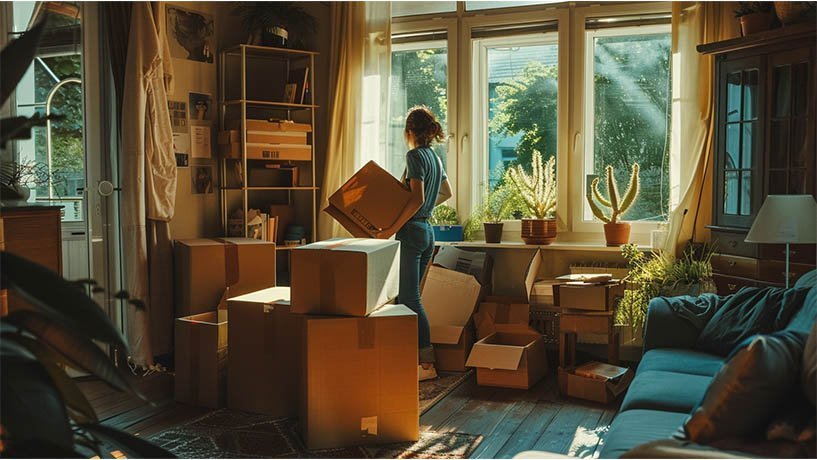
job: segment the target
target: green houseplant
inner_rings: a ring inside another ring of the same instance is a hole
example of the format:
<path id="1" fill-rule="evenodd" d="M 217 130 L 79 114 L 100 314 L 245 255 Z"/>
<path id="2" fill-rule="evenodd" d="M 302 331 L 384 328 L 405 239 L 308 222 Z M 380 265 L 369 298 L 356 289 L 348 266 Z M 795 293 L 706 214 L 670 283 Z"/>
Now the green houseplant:
<path id="1" fill-rule="evenodd" d="M 534 150 L 532 157 L 532 170 L 530 174 L 520 165 L 513 166 L 508 169 L 505 176 L 505 180 L 513 189 L 521 203 L 521 208 L 525 217 L 521 220 L 521 237 L 527 244 L 542 245 L 550 244 L 555 241 L 557 232 L 555 215 L 557 192 L 557 186 L 555 170 L 555 157 L 550 157 L 545 163 L 539 150 Z"/>
<path id="2" fill-rule="evenodd" d="M 288 47 L 304 50 L 307 46 L 307 39 L 310 34 L 314 34 L 317 30 L 317 23 L 314 17 L 293 2 L 271 2 L 257 1 L 255 2 L 245 2 L 233 9 L 233 14 L 243 16 L 242 24 L 244 28 L 250 35 L 248 43 L 267 46 Z"/>
<path id="3" fill-rule="evenodd" d="M 639 191 L 639 164 L 633 163 L 629 184 L 624 196 L 620 197 L 614 175 L 613 167 L 608 165 L 606 171 L 607 197 L 603 196 L 598 189 L 600 178 L 596 177 L 592 182 L 587 193 L 587 200 L 595 217 L 604 222 L 604 230 L 607 246 L 617 246 L 629 242 L 630 224 L 626 222 L 619 222 L 620 218 L 627 212 L 635 201 Z M 607 216 L 601 209 L 599 205 L 610 208 L 610 212 Z"/>

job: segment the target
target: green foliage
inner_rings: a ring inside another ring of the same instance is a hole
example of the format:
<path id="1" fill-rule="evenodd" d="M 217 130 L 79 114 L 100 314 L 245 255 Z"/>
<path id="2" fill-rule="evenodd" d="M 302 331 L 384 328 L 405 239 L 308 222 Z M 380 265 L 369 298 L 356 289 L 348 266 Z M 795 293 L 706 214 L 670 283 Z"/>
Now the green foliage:
<path id="1" fill-rule="evenodd" d="M 646 254 L 634 244 L 627 244 L 622 247 L 622 253 L 630 270 L 626 278 L 628 286 L 616 309 L 615 320 L 617 324 L 631 325 L 635 327 L 643 327 L 649 302 L 653 297 L 682 295 L 686 294 L 695 295 L 705 292 L 714 292 L 711 261 L 713 248 L 705 246 L 698 248 L 688 246 L 679 259 L 666 252 Z"/>
<path id="2" fill-rule="evenodd" d="M 749 2 L 745 1 L 739 2 L 740 8 L 734 11 L 735 18 L 739 18 L 750 14 L 759 13 L 768 13 L 772 12 L 773 7 L 773 3 L 768 1 Z"/>
<path id="3" fill-rule="evenodd" d="M 523 166 L 517 165 L 507 169 L 505 176 L 507 182 L 523 204 L 523 211 L 526 216 L 538 219 L 544 219 L 553 217 L 555 213 L 557 194 L 557 185 L 555 171 L 555 157 L 551 156 L 543 165 L 542 156 L 538 150 L 534 150 L 531 163 L 532 173 L 528 174 Z"/>
<path id="4" fill-rule="evenodd" d="M 519 195 L 511 184 L 504 182 L 492 189 L 485 192 L 483 199 L 464 224 L 463 235 L 464 240 L 469 241 L 473 240 L 476 234 L 483 229 L 482 223 L 498 223 L 504 220 L 513 219 L 515 213 L 521 211 L 524 205 Z"/>
<path id="5" fill-rule="evenodd" d="M 627 190 L 621 199 L 615 179 L 613 167 L 607 165 L 606 172 L 606 181 L 608 190 L 606 199 L 597 188 L 600 181 L 598 177 L 593 180 L 587 194 L 587 200 L 594 215 L 599 219 L 606 223 L 616 223 L 620 217 L 628 211 L 633 204 L 639 192 L 639 166 L 636 162 L 632 167 L 630 179 Z M 600 204 L 611 209 L 610 215 L 605 215 L 596 201 Z"/>
<path id="6" fill-rule="evenodd" d="M 456 225 L 460 222 L 455 208 L 444 204 L 440 204 L 433 209 L 431 217 L 428 222 L 432 225 Z"/>

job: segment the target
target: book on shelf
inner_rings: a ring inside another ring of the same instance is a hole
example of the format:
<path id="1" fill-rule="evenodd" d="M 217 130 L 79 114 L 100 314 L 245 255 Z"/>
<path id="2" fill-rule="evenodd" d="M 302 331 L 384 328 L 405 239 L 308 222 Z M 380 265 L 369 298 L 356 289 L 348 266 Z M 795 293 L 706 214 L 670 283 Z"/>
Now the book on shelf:
<path id="1" fill-rule="evenodd" d="M 628 368 L 613 365 L 596 361 L 593 361 L 577 367 L 572 371 L 575 375 L 596 380 L 607 381 L 616 380 L 625 374 L 628 370 Z"/>
<path id="2" fill-rule="evenodd" d="M 290 84 L 296 84 L 293 102 L 299 104 L 304 104 L 305 102 L 306 88 L 308 83 L 309 67 L 292 69 L 289 72 L 287 87 Z"/>
<path id="3" fill-rule="evenodd" d="M 272 242 L 276 242 L 277 228 L 277 223 L 278 221 L 277 216 L 271 216 L 267 218 L 267 232 L 265 235 L 265 240 Z"/>

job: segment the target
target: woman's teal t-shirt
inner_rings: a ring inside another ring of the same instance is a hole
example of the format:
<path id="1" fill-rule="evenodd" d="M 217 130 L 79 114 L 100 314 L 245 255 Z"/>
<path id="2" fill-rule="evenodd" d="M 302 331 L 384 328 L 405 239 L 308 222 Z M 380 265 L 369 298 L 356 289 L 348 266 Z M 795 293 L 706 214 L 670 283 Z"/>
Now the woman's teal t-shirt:
<path id="1" fill-rule="evenodd" d="M 407 172 L 406 175 L 406 186 L 410 179 L 417 179 L 423 181 L 425 198 L 424 203 L 414 216 L 416 218 L 430 218 L 437 199 L 441 184 L 447 177 L 442 162 L 432 148 L 427 146 L 422 146 L 408 151 L 406 155 Z"/>

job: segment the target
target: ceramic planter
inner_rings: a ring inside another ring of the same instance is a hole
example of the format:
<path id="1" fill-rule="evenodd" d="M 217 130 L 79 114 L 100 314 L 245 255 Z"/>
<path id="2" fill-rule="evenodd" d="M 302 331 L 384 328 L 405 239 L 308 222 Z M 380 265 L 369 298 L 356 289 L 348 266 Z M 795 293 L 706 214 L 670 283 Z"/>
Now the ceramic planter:
<path id="1" fill-rule="evenodd" d="M 556 219 L 521 219 L 521 238 L 526 244 L 537 245 L 547 245 L 554 242 L 557 234 Z"/>
<path id="2" fill-rule="evenodd" d="M 614 223 L 607 223 L 603 225 L 607 246 L 620 246 L 629 242 L 630 229 L 631 227 L 629 223 L 621 222 Z"/>
<path id="3" fill-rule="evenodd" d="M 744 36 L 768 30 L 770 29 L 775 18 L 775 14 L 768 12 L 770 13 L 754 13 L 742 16 L 740 18 L 741 29 Z"/>
<path id="4" fill-rule="evenodd" d="M 500 243 L 502 238 L 503 224 L 502 222 L 484 222 L 483 224 L 486 243 Z"/>

